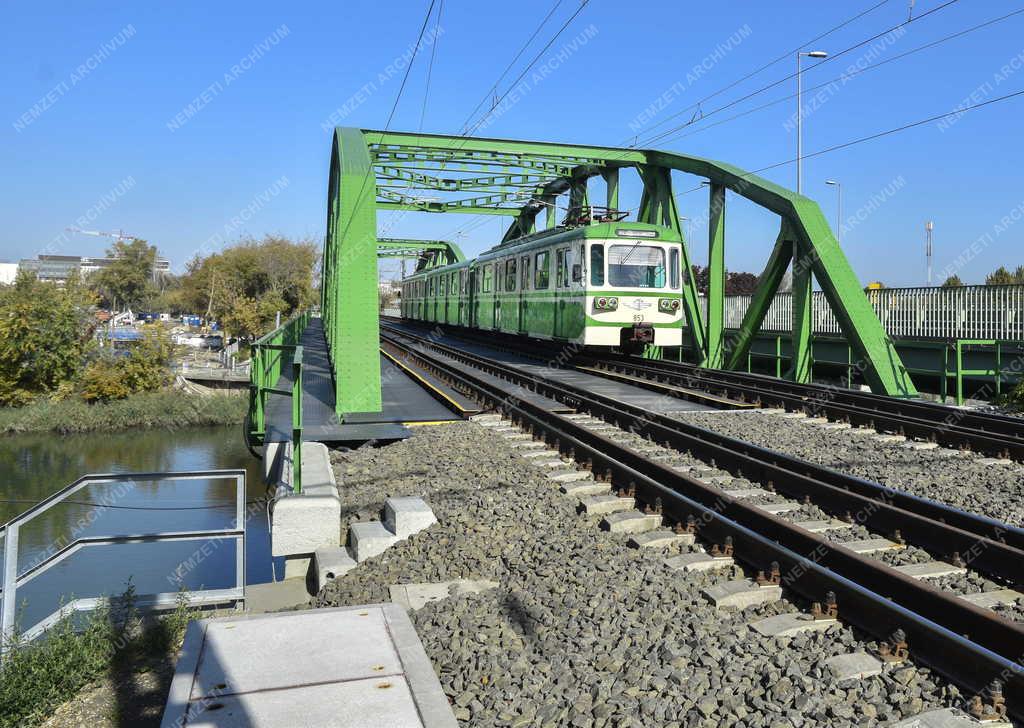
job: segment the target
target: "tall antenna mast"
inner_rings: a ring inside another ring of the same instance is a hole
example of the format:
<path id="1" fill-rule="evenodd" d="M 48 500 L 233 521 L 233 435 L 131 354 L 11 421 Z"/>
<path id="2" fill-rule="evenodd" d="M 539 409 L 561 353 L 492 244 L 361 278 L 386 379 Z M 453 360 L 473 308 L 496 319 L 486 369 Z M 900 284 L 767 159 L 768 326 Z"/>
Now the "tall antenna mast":
<path id="1" fill-rule="evenodd" d="M 933 249 L 933 235 L 934 221 L 929 221 L 925 223 L 926 237 L 926 250 L 927 272 L 927 284 L 930 288 L 932 285 L 932 271 Z"/>

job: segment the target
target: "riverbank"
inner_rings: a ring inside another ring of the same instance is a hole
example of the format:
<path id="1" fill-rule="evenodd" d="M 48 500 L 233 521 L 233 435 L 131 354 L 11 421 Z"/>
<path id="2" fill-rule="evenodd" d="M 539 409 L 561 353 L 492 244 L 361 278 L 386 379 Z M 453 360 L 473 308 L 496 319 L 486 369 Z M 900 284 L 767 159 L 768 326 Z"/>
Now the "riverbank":
<path id="1" fill-rule="evenodd" d="M 89 404 L 77 399 L 58 401 L 43 401 L 17 408 L 0 408 L 0 435 L 20 433 L 53 431 L 61 434 L 121 430 L 131 428 L 171 428 L 242 423 L 248 405 L 246 397 L 235 394 L 197 395 L 174 390 L 140 393 L 124 399 L 105 403 Z"/>

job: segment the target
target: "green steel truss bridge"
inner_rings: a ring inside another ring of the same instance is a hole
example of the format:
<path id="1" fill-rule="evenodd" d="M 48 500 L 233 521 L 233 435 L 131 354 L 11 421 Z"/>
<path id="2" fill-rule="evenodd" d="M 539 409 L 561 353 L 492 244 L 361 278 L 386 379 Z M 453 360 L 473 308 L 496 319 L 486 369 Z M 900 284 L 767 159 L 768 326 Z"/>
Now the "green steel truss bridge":
<path id="1" fill-rule="evenodd" d="M 335 129 L 330 160 L 327 229 L 323 261 L 322 320 L 334 397 L 329 407 L 343 423 L 347 414 L 380 412 L 382 399 L 379 358 L 378 257 L 415 258 L 418 270 L 464 260 L 459 248 L 443 240 L 378 239 L 377 211 L 388 211 L 507 216 L 509 222 L 502 243 L 559 224 L 556 199 L 568 197 L 567 224 L 585 224 L 582 212 L 596 206 L 590 199 L 588 181 L 601 177 L 606 193 L 602 208 L 618 212 L 621 171 L 636 172 L 642 189 L 634 220 L 670 228 L 682 241 L 682 266 L 689 272 L 690 258 L 676 203 L 673 170 L 703 178 L 708 189 L 709 269 L 706 315 L 702 310 L 692 275 L 684 275 L 683 302 L 689 349 L 703 367 L 741 369 L 788 267 L 793 267 L 791 379 L 809 382 L 811 370 L 812 278 L 816 280 L 855 357 L 856 366 L 875 392 L 902 398 L 918 394 L 890 336 L 886 333 L 816 202 L 727 163 L 666 151 L 383 131 L 343 127 Z M 726 331 L 724 309 L 727 190 L 779 216 L 779 232 L 771 245 L 766 241 L 767 262 L 738 330 Z M 302 334 L 291 330 L 282 351 L 289 355 Z M 262 424 L 262 406 L 253 407 L 257 434 Z M 265 388 L 281 386 L 267 380 Z"/>

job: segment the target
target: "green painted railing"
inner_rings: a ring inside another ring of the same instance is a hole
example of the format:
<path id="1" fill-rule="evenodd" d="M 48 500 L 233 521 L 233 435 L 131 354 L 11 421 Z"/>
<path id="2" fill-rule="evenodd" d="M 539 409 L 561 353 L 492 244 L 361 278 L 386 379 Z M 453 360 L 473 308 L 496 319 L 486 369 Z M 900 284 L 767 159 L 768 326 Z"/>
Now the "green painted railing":
<path id="1" fill-rule="evenodd" d="M 249 420 L 248 436 L 250 445 L 263 445 L 266 434 L 266 413 L 267 395 L 272 394 L 290 396 L 292 401 L 292 487 L 298 493 L 301 489 L 302 391 L 302 369 L 303 347 L 298 343 L 311 318 L 311 312 L 304 311 L 291 318 L 277 329 L 254 342 L 251 347 Z M 290 359 L 292 368 L 292 386 L 290 391 L 276 388 L 284 367 Z"/>

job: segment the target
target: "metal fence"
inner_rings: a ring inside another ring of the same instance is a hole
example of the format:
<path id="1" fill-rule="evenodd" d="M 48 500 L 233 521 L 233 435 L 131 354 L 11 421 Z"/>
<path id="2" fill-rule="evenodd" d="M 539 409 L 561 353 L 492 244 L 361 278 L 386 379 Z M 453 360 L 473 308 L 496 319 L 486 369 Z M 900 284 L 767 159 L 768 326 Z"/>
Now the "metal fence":
<path id="1" fill-rule="evenodd" d="M 888 333 L 895 338 L 918 339 L 986 339 L 1006 341 L 1024 341 L 1024 285 L 1008 286 L 969 286 L 950 288 L 905 288 L 870 290 L 866 294 L 876 314 Z M 779 293 L 773 301 L 762 325 L 762 331 L 776 333 L 791 332 L 792 306 L 792 293 Z M 839 323 L 830 308 L 823 292 L 815 291 L 813 295 L 812 333 L 820 335 L 841 334 Z M 724 318 L 726 328 L 739 328 L 752 297 L 748 295 L 726 297 Z M 701 304 L 706 314 L 706 300 L 702 295 Z"/>
<path id="2" fill-rule="evenodd" d="M 230 588 L 192 590 L 185 595 L 190 604 L 207 604 L 242 603 L 245 598 L 245 470 L 220 470 L 154 473 L 87 474 L 0 527 L 0 534 L 4 541 L 4 552 L 0 617 L 0 654 L 5 652 L 15 634 L 17 590 L 77 553 L 92 547 L 160 542 L 203 541 L 214 539 L 230 539 L 236 541 L 235 569 L 236 573 L 235 586 Z M 19 533 L 27 524 L 87 487 L 99 484 L 144 481 L 207 481 L 219 479 L 233 480 L 235 484 L 235 519 L 233 525 L 225 528 L 185 531 L 170 530 L 144 533 L 78 537 L 19 573 Z M 64 618 L 78 612 L 94 610 L 106 602 L 104 597 L 74 599 L 31 626 L 17 632 L 17 637 L 23 641 L 31 641 Z M 140 595 L 136 602 L 138 606 L 154 609 L 174 608 L 178 602 L 179 593 L 171 592 Z M 111 561 L 111 570 L 116 572 L 117 562 Z"/>

